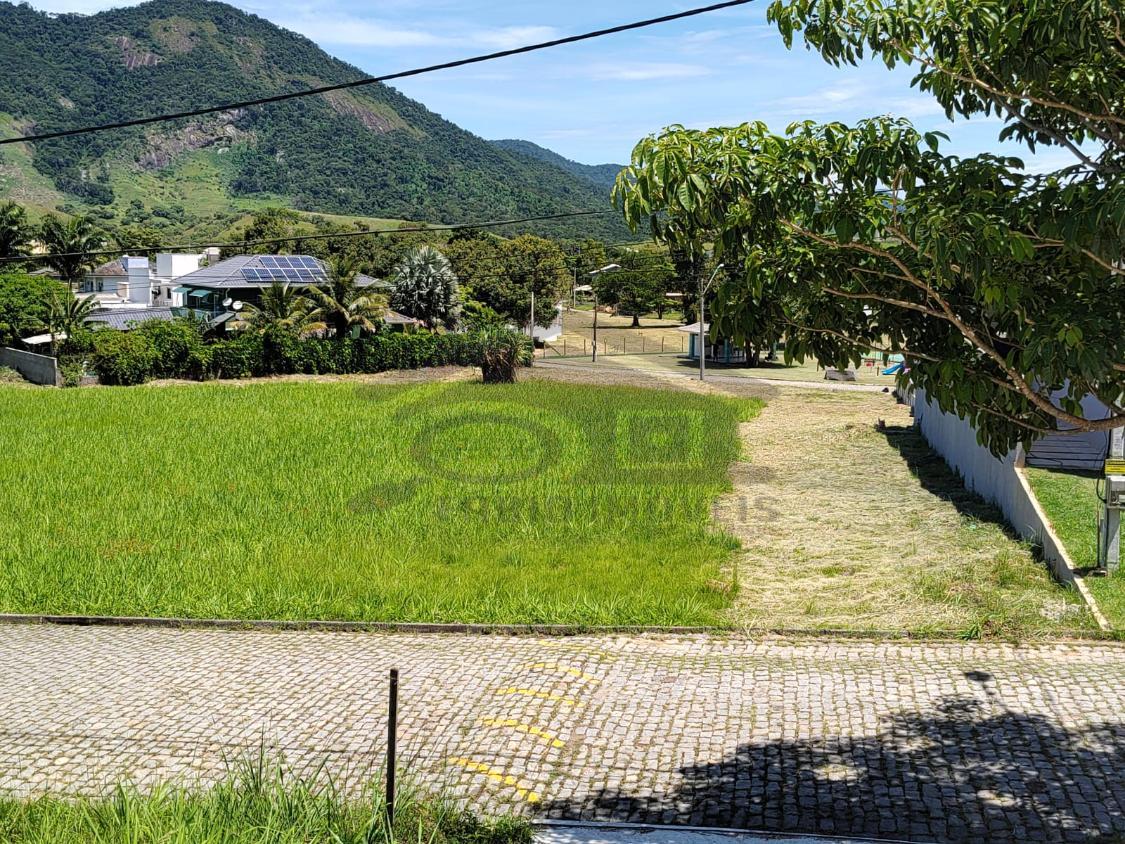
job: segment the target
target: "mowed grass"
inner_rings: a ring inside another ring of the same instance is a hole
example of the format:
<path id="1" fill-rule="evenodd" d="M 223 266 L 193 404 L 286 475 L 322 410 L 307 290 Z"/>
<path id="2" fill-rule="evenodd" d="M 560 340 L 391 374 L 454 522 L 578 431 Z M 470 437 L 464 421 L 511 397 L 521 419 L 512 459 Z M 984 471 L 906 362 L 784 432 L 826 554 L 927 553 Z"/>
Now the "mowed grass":
<path id="1" fill-rule="evenodd" d="M 437 622 L 716 625 L 736 590 L 727 566 L 737 542 L 711 527 L 711 503 L 729 487 L 728 466 L 740 455 L 736 427 L 762 405 L 754 401 L 627 388 L 528 382 L 507 387 L 453 382 L 411 386 L 291 383 L 32 391 L 0 386 L 0 536 L 0 611 L 22 613 Z"/>
<path id="2" fill-rule="evenodd" d="M 1091 474 L 1072 473 L 1031 468 L 1027 470 L 1029 483 L 1076 567 L 1085 570 L 1093 569 L 1097 563 L 1097 515 L 1100 508 L 1096 476 Z M 1085 582 L 1103 613 L 1116 630 L 1125 630 L 1125 566 L 1109 577 L 1088 577 Z"/>

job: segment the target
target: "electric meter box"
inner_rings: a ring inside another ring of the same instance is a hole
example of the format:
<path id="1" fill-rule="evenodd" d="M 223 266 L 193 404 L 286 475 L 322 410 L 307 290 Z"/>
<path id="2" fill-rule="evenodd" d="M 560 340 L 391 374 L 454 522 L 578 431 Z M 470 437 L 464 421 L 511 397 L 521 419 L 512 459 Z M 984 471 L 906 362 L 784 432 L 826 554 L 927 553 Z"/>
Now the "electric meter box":
<path id="1" fill-rule="evenodd" d="M 1108 509 L 1125 510 L 1125 474 L 1114 474 L 1106 476 L 1106 505 Z"/>

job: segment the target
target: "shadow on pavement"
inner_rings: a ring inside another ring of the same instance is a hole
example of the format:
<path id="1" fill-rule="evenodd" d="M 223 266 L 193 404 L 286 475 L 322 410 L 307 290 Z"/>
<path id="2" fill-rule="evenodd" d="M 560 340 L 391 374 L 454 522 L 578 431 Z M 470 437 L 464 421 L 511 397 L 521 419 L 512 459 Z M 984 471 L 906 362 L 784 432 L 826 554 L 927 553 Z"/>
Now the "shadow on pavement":
<path id="1" fill-rule="evenodd" d="M 1113 725 L 1082 731 L 1069 731 L 1040 716 L 1008 712 L 995 700 L 990 674 L 970 671 L 966 676 L 982 687 L 982 697 L 949 697 L 936 711 L 924 716 L 906 710 L 884 722 L 873 736 L 744 743 L 733 756 L 713 764 L 680 768 L 666 793 L 632 794 L 625 790 L 603 790 L 583 801 L 556 801 L 543 807 L 548 817 L 605 821 L 687 824 L 792 833 L 812 833 L 955 842 L 1125 841 L 1125 727 Z"/>

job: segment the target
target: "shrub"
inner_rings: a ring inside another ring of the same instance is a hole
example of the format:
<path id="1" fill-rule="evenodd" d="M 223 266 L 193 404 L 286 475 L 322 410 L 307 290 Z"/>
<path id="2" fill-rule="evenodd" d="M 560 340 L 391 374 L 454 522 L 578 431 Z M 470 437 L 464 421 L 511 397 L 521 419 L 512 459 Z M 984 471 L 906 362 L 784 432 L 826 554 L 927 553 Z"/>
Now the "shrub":
<path id="1" fill-rule="evenodd" d="M 132 333 L 148 338 L 157 352 L 157 360 L 152 374 L 157 377 L 202 379 L 209 373 L 211 352 L 204 342 L 200 323 L 187 319 L 177 319 L 170 321 L 150 320 L 137 326 Z"/>
<path id="2" fill-rule="evenodd" d="M 0 383 L 24 383 L 25 380 L 21 374 L 16 370 L 12 368 L 4 366 L 0 366 Z"/>
<path id="3" fill-rule="evenodd" d="M 58 356 L 58 368 L 63 380 L 62 387 L 71 388 L 80 386 L 87 372 L 86 359 L 84 355 L 74 355 L 67 354 Z"/>
<path id="4" fill-rule="evenodd" d="M 475 361 L 482 371 L 482 376 L 485 383 L 513 383 L 516 379 L 516 372 L 520 366 L 531 365 L 533 353 L 532 339 L 520 332 L 509 329 L 492 327 L 484 329 L 474 335 Z"/>
<path id="5" fill-rule="evenodd" d="M 260 335 L 247 332 L 212 344 L 208 347 L 211 357 L 209 374 L 218 378 L 246 378 L 255 375 L 263 374 L 263 360 L 262 339 Z"/>
<path id="6" fill-rule="evenodd" d="M 97 332 L 95 336 L 94 367 L 101 381 L 106 384 L 127 386 L 143 383 L 153 376 L 159 361 L 159 353 L 150 338 L 137 332 L 110 331 Z"/>

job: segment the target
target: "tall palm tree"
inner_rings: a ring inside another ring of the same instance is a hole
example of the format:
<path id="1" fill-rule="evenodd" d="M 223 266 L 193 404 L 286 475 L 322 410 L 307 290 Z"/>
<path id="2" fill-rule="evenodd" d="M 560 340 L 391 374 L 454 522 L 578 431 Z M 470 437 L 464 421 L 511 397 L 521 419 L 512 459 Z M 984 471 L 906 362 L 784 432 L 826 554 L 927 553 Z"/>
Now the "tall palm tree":
<path id="1" fill-rule="evenodd" d="M 395 268 L 392 280 L 393 284 L 391 303 L 398 310 L 422 322 L 431 330 L 438 327 L 453 328 L 460 316 L 461 306 L 458 280 L 448 260 L 440 251 L 429 245 L 423 245 L 411 250 Z"/>
<path id="2" fill-rule="evenodd" d="M 317 307 L 321 318 L 332 328 L 336 338 L 343 339 L 357 326 L 362 330 L 374 332 L 386 309 L 386 301 L 383 296 L 369 292 L 367 288 L 359 287 L 356 283 L 357 269 L 352 261 L 341 258 L 328 261 L 329 271 L 327 281 L 323 288 L 315 286 L 308 288 L 307 295 Z"/>
<path id="3" fill-rule="evenodd" d="M 75 284 L 82 279 L 86 272 L 96 265 L 96 256 L 92 254 L 105 248 L 105 237 L 94 225 L 89 217 L 77 216 L 64 221 L 56 215 L 50 215 L 44 219 L 40 229 L 40 237 L 49 254 L 57 256 L 46 261 L 73 290 Z"/>
<path id="4" fill-rule="evenodd" d="M 257 330 L 266 330 L 272 328 L 279 328 L 301 335 L 324 329 L 325 323 L 319 319 L 321 314 L 303 294 L 286 283 L 275 281 L 262 294 L 258 305 L 248 305 L 246 321 Z"/>
<path id="5" fill-rule="evenodd" d="M 96 300 L 94 296 L 79 298 L 69 291 L 62 295 L 53 291 L 48 306 L 46 322 L 51 336 L 50 347 L 52 356 L 57 352 L 59 336 L 65 334 L 68 338 L 73 336 L 77 330 L 83 327 L 87 318 L 96 308 Z"/>
<path id="6" fill-rule="evenodd" d="M 27 254 L 32 234 L 25 209 L 13 202 L 9 201 L 0 204 L 0 257 L 5 258 L 22 256 Z"/>

